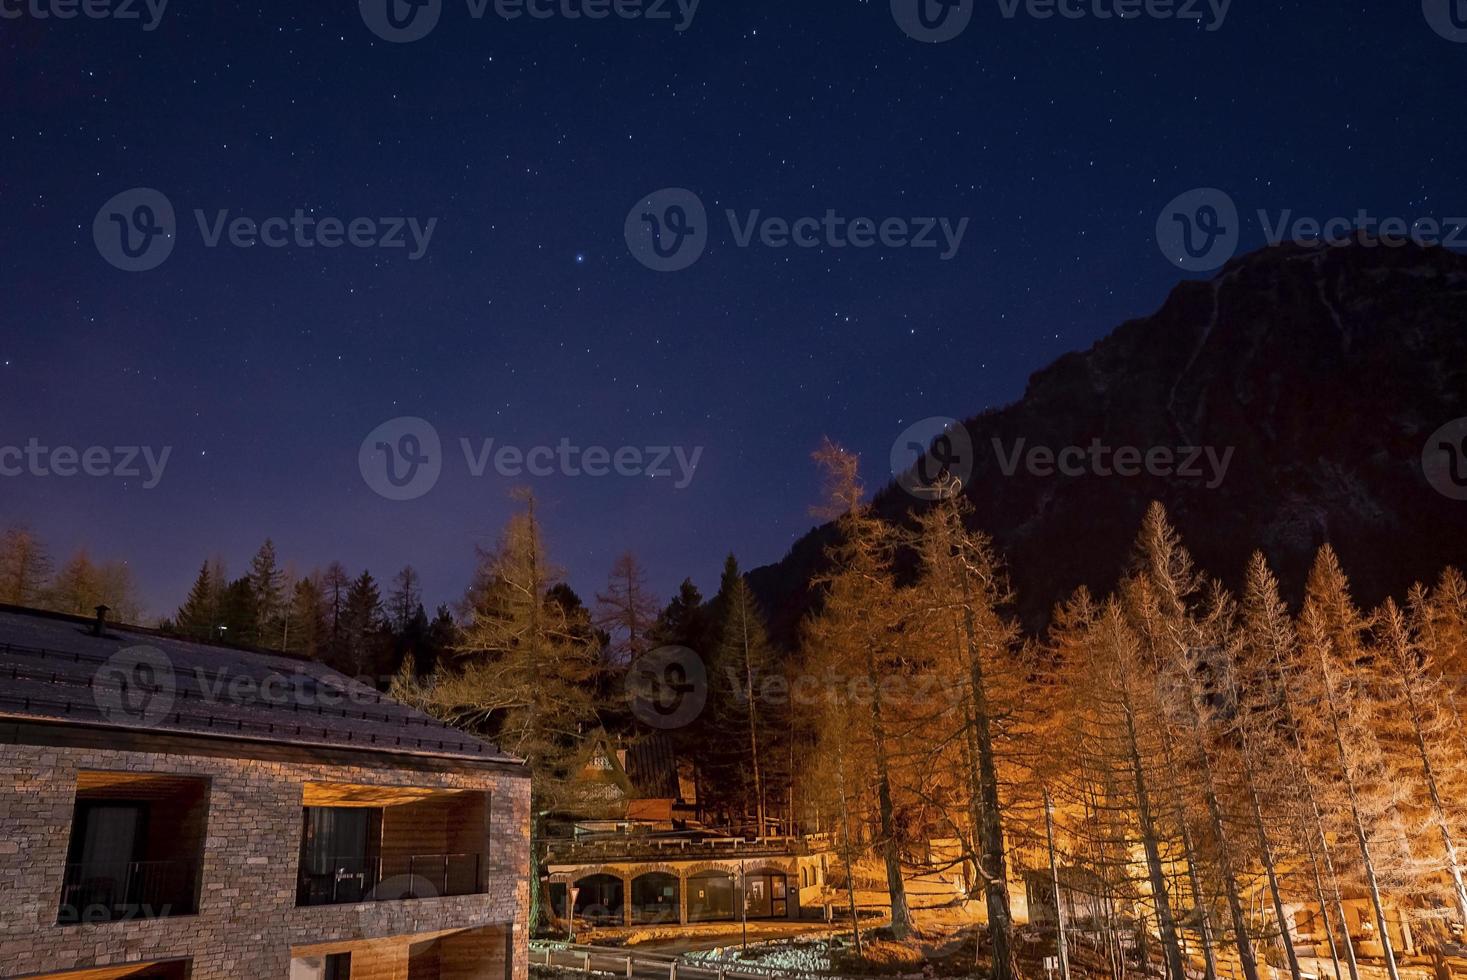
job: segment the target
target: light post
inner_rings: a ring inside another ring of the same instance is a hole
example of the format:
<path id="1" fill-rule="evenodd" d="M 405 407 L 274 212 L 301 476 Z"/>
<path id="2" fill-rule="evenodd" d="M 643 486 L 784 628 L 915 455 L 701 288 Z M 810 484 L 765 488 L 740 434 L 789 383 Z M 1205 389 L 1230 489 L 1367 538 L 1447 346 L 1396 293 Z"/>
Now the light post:
<path id="1" fill-rule="evenodd" d="M 747 947 L 747 883 L 746 862 L 741 857 L 740 864 L 741 904 L 742 908 L 741 918 L 742 922 L 742 950 L 746 955 Z"/>

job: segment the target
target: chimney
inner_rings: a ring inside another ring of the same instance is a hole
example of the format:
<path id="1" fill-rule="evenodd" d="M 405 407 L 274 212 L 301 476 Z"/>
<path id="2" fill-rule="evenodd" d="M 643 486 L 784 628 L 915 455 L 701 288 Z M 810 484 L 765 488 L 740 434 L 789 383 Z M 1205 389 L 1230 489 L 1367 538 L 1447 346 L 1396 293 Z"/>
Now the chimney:
<path id="1" fill-rule="evenodd" d="M 105 635 L 107 615 L 110 610 L 108 606 L 104 605 L 100 605 L 95 608 L 96 617 L 90 633 L 96 637 L 101 637 Z"/>

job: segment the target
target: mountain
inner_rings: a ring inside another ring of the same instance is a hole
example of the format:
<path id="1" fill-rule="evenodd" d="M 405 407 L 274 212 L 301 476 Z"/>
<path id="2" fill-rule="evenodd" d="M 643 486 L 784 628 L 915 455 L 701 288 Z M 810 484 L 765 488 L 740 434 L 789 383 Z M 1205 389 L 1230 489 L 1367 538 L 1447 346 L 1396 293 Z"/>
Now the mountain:
<path id="1" fill-rule="evenodd" d="M 1021 401 L 962 423 L 975 453 L 964 491 L 975 506 L 975 524 L 991 535 L 1008 562 L 1022 621 L 1030 630 L 1042 630 L 1055 604 L 1083 584 L 1102 594 L 1117 582 L 1148 501 L 1161 500 L 1201 567 L 1236 588 L 1252 550 L 1265 551 L 1291 598 L 1297 599 L 1314 552 L 1326 541 L 1335 546 L 1363 604 L 1402 594 L 1417 580 L 1433 581 L 1446 564 L 1467 565 L 1467 503 L 1436 491 L 1423 473 L 1423 449 L 1439 427 L 1467 415 L 1467 255 L 1362 235 L 1338 247 L 1280 244 L 1234 260 L 1210 281 L 1184 281 L 1154 315 L 1125 323 L 1086 352 L 1068 354 L 1033 376 Z M 1199 462 L 1205 476 L 1137 475 L 1037 475 L 1011 463 L 1015 449 L 1089 447 L 1098 439 L 1103 447 L 1209 447 L 1229 464 L 1220 483 L 1205 455 Z M 808 533 L 780 562 L 749 573 L 777 634 L 788 641 L 812 599 L 808 582 L 821 567 L 833 532 L 827 524 Z M 875 507 L 887 520 L 904 521 L 925 503 L 894 483 L 876 494 Z"/>

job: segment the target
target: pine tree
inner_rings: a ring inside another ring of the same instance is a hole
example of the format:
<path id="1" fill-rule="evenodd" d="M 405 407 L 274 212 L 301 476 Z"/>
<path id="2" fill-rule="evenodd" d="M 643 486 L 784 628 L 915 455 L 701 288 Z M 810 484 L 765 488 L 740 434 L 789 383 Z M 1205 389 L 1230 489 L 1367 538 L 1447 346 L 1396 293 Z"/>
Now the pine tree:
<path id="1" fill-rule="evenodd" d="M 273 541 L 267 538 L 251 561 L 248 579 L 256 602 L 255 619 L 258 640 L 262 645 L 278 647 L 282 638 L 281 619 L 283 596 L 283 574 L 279 566 Z"/>
<path id="2" fill-rule="evenodd" d="M 174 617 L 174 626 L 182 635 L 198 639 L 211 639 L 219 622 L 218 590 L 212 576 L 211 564 L 206 561 L 201 567 L 187 598 Z"/>
<path id="3" fill-rule="evenodd" d="M 257 644 L 259 636 L 258 611 L 259 607 L 251 579 L 247 576 L 229 583 L 222 591 L 220 602 L 220 627 L 221 639 L 232 644 L 246 646 Z"/>
<path id="4" fill-rule="evenodd" d="M 1138 905 L 1150 904 L 1169 977 L 1186 977 L 1166 855 L 1175 852 L 1177 842 L 1167 832 L 1162 817 L 1162 790 L 1173 783 L 1178 775 L 1167 754 L 1166 711 L 1145 646 L 1117 599 L 1097 606 L 1083 590 L 1057 612 L 1053 634 L 1054 656 L 1065 672 L 1068 716 L 1083 754 L 1076 760 L 1083 775 L 1071 792 L 1087 813 L 1081 832 L 1088 836 L 1093 864 L 1120 896 L 1133 896 Z M 1130 852 L 1139 847 L 1146 871 L 1141 882 L 1130 881 Z"/>
<path id="5" fill-rule="evenodd" d="M 346 597 L 351 585 L 351 578 L 343 565 L 338 561 L 331 561 L 322 577 L 322 588 L 326 603 L 330 641 L 328 647 L 336 658 L 342 653 L 343 637 L 343 623 L 346 607 Z"/>
<path id="6" fill-rule="evenodd" d="M 990 976 L 995 980 L 1010 980 L 1017 975 L 1006 854 L 1004 803 L 1000 796 L 997 742 L 998 716 L 1004 712 L 997 682 L 1000 660 L 1011 659 L 1017 631 L 1000 610 L 1012 598 L 987 537 L 967 530 L 963 521 L 972 511 L 955 486 L 951 492 L 938 495 L 938 502 L 919 519 L 919 545 L 923 574 L 916 587 L 929 609 L 939 619 L 938 634 L 948 636 L 957 650 L 952 660 L 966 683 L 964 729 L 970 746 L 965 763 L 971 821 L 980 852 L 976 865 L 984 885 L 992 954 Z"/>
<path id="7" fill-rule="evenodd" d="M 481 551 L 479 568 L 464 604 L 468 617 L 457 647 L 426 683 L 409 687 L 441 716 L 468 730 L 490 736 L 506 751 L 527 760 L 532 776 L 531 833 L 531 931 L 540 928 L 546 906 L 541 882 L 544 816 L 570 799 L 569 761 L 580 752 L 586 728 L 594 721 L 598 647 L 583 616 L 572 617 L 563 603 L 550 597 L 552 585 L 560 577 L 546 555 L 532 495 L 520 495 L 527 508 L 511 519 L 495 548 Z"/>
<path id="8" fill-rule="evenodd" d="M 295 584 L 291 598 L 289 616 L 290 628 L 288 649 L 319 660 L 324 657 L 329 637 L 325 600 L 318 573 L 300 578 Z"/>
<path id="9" fill-rule="evenodd" d="M 651 648 L 650 635 L 657 613 L 656 603 L 646 584 L 646 573 L 633 554 L 627 552 L 618 557 L 611 568 L 605 592 L 596 594 L 595 625 L 611 636 L 607 653 L 612 664 L 627 665 Z"/>
<path id="10" fill-rule="evenodd" d="M 10 525 L 0 537 L 0 603 L 18 606 L 35 606 L 40 603 L 52 569 L 51 561 L 36 534 L 24 525 Z"/>
<path id="11" fill-rule="evenodd" d="M 1394 789 L 1376 733 L 1376 706 L 1364 668 L 1363 636 L 1368 625 L 1350 599 L 1348 582 L 1331 547 L 1322 548 L 1310 573 L 1301 620 L 1302 656 L 1307 672 L 1295 676 L 1309 684 L 1310 698 L 1319 708 L 1319 723 L 1313 727 L 1314 758 L 1329 770 L 1337 789 L 1345 830 L 1354 840 L 1390 980 L 1400 980 L 1382 894 L 1381 875 L 1389 868 L 1391 844 L 1405 837 L 1394 824 L 1397 814 Z"/>
<path id="12" fill-rule="evenodd" d="M 1232 853 L 1237 849 L 1224 821 L 1215 774 L 1215 719 L 1209 708 L 1206 675 L 1213 667 L 1206 659 L 1214 650 L 1192 607 L 1204 584 L 1160 504 L 1154 502 L 1147 511 L 1133 558 L 1135 572 L 1123 587 L 1128 609 L 1163 681 L 1171 685 L 1169 701 L 1180 737 L 1173 749 L 1180 757 L 1190 757 L 1198 763 L 1196 793 L 1202 804 L 1202 818 L 1214 844 L 1214 858 L 1230 915 L 1235 944 L 1245 980 L 1259 980 L 1258 966 L 1251 940 Z M 1186 793 L 1178 795 L 1179 811 L 1196 900 L 1205 925 L 1208 917 L 1207 901 L 1200 885 L 1199 848 L 1188 838 Z"/>
<path id="13" fill-rule="evenodd" d="M 839 675 L 864 677 L 872 698 L 867 710 L 849 720 L 863 725 L 871 743 L 880 839 L 891 909 L 891 935 L 898 940 L 906 939 L 912 928 L 901 861 L 901 841 L 897 826 L 887 710 L 883 702 L 881 682 L 892 661 L 900 659 L 898 636 L 901 618 L 891 566 L 896 543 L 893 531 L 872 512 L 860 483 L 858 458 L 828 440 L 813 456 L 827 478 L 824 512 L 835 517 L 839 541 L 827 551 L 832 569 L 815 582 L 823 590 L 824 608 L 807 626 L 807 640 L 821 658 Z"/>
<path id="14" fill-rule="evenodd" d="M 673 645 L 685 647 L 696 651 L 708 648 L 707 636 L 709 627 L 702 594 L 691 579 L 685 579 L 681 584 L 677 593 L 659 613 L 651 631 L 651 642 L 658 645 Z"/>
<path id="15" fill-rule="evenodd" d="M 398 632 L 406 632 L 415 614 L 421 610 L 422 597 L 420 576 L 412 566 L 408 564 L 394 577 L 394 586 L 387 603 L 388 614 L 392 625 Z"/>
<path id="16" fill-rule="evenodd" d="M 1445 689 L 1433 659 L 1433 652 L 1423 645 L 1403 612 L 1389 598 L 1377 618 L 1378 667 L 1393 688 L 1387 704 L 1392 708 L 1385 720 L 1385 734 L 1401 747 L 1395 757 L 1411 761 L 1403 766 L 1403 776 L 1418 785 L 1422 792 L 1413 795 L 1427 807 L 1427 823 L 1438 838 L 1459 922 L 1467 923 L 1467 887 L 1459 853 L 1459 841 L 1443 793 L 1453 770 L 1461 771 L 1462 758 L 1452 744 Z M 1413 606 L 1424 613 L 1426 600 L 1419 590 L 1413 596 Z"/>
<path id="17" fill-rule="evenodd" d="M 90 615 L 101 603 L 101 584 L 97 567 L 93 564 L 86 550 L 82 549 L 64 564 L 46 591 L 46 604 L 48 608 L 73 615 Z"/>
<path id="18" fill-rule="evenodd" d="M 712 658 L 715 707 L 723 728 L 728 731 L 730 745 L 741 745 L 748 753 L 738 752 L 740 771 L 746 765 L 748 778 L 738 780 L 749 790 L 744 803 L 751 803 L 760 837 L 768 833 L 768 800 L 764 757 L 771 750 L 772 730 L 778 727 L 774 705 L 760 703 L 760 690 L 774 660 L 762 616 L 734 557 L 730 555 L 726 561 L 719 605 L 722 615 L 717 643 Z"/>
<path id="19" fill-rule="evenodd" d="M 367 675 L 376 668 L 377 643 L 382 625 L 382 604 L 378 587 L 370 571 L 364 570 L 352 583 L 345 598 L 341 622 L 341 637 L 346 663 L 352 672 L 359 676 Z"/>

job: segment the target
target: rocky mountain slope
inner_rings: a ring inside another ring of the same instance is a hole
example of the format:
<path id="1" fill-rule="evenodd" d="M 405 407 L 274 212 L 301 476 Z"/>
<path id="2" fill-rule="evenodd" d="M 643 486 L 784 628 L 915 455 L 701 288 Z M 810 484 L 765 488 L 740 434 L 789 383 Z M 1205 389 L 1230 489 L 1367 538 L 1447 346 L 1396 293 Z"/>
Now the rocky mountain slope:
<path id="1" fill-rule="evenodd" d="M 1020 402 L 965 421 L 974 463 L 964 491 L 974 503 L 976 523 L 993 536 L 1008 562 L 1024 623 L 1040 630 L 1054 604 L 1083 583 L 1102 593 L 1115 583 L 1148 501 L 1162 500 L 1200 565 L 1235 586 L 1251 551 L 1260 547 L 1269 555 L 1290 595 L 1297 598 L 1314 551 L 1327 540 L 1339 551 L 1362 602 L 1373 603 L 1451 565 L 1467 565 L 1467 503 L 1437 491 L 1423 473 L 1423 450 L 1439 427 L 1467 415 L 1467 257 L 1444 249 L 1362 238 L 1340 247 L 1276 246 L 1234 260 L 1212 280 L 1181 283 L 1156 314 L 1126 323 L 1086 352 L 1069 354 L 1033 376 Z M 785 559 L 749 575 L 779 635 L 788 638 L 812 600 L 807 582 L 822 564 L 831 529 L 822 526 L 798 541 Z M 1194 463 L 1200 475 L 1149 473 L 1115 475 L 1119 448 L 1169 449 L 1178 468 L 1191 447 L 1212 449 Z M 1050 472 L 1042 452 L 1033 468 L 1024 461 L 1033 448 L 1095 447 L 1111 450 L 1098 467 L 1071 452 L 1064 459 L 1073 476 Z M 877 494 L 876 507 L 887 518 L 899 522 L 924 503 L 894 484 Z"/>

